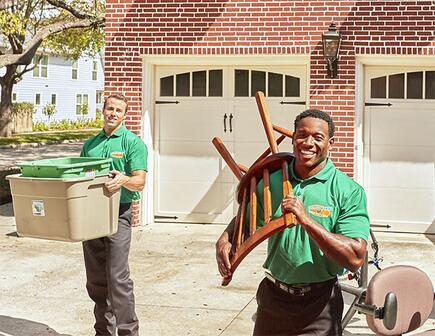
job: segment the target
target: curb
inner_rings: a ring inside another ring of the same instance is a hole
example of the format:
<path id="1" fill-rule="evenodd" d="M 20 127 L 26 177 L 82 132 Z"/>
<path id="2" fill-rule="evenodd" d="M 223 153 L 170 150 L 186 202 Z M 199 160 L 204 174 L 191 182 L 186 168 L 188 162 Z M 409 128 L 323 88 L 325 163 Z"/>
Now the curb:
<path id="1" fill-rule="evenodd" d="M 33 147 L 31 148 L 46 146 L 46 145 L 61 144 L 84 142 L 85 140 L 74 139 L 72 140 L 64 140 L 56 141 L 44 142 L 40 142 L 24 143 L 16 144 L 0 145 L 0 149 L 12 149 L 24 147 Z"/>

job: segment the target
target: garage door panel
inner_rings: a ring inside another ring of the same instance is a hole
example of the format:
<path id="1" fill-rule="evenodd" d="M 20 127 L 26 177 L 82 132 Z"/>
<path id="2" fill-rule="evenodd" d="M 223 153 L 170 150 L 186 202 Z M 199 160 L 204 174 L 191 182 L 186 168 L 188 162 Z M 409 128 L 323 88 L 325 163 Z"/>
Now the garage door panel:
<path id="1" fill-rule="evenodd" d="M 193 208 L 196 213 L 213 214 L 220 214 L 222 209 L 221 210 L 222 201 L 220 196 L 222 185 L 217 183 L 195 182 L 170 182 L 160 181 L 159 191 L 162 196 L 159 200 L 158 208 L 160 213 L 168 213 L 172 214 L 183 213 L 191 213 Z"/>
<path id="2" fill-rule="evenodd" d="M 258 157 L 263 154 L 266 149 L 269 148 L 269 144 L 266 142 L 239 142 L 234 145 L 234 151 L 237 161 L 247 166 L 251 166 Z M 290 140 L 286 140 L 279 146 L 279 150 L 282 151 L 292 152 L 292 146 Z"/>
<path id="3" fill-rule="evenodd" d="M 435 183 L 435 169 L 434 165 L 435 159 L 435 155 L 433 147 L 385 146 L 372 146 L 370 156 L 371 161 L 369 187 L 392 187 L 405 188 L 411 186 L 415 188 L 433 190 Z"/>
<path id="4" fill-rule="evenodd" d="M 159 136 L 161 141 L 169 140 L 172 141 L 201 141 L 210 142 L 212 136 L 223 136 L 223 119 L 222 104 L 211 104 L 198 111 L 198 103 L 195 104 L 183 102 L 178 105 L 171 106 L 167 105 L 160 109 L 159 120 L 160 125 L 159 130 Z"/>
<path id="5" fill-rule="evenodd" d="M 432 190 L 421 190 L 401 188 L 368 188 L 368 203 L 370 210 L 370 217 L 376 221 L 388 221 L 415 224 L 415 223 L 428 224 L 432 223 L 435 217 L 435 192 Z"/>
<path id="6" fill-rule="evenodd" d="M 184 181 L 189 182 L 212 181 L 216 180 L 221 181 L 224 177 L 224 173 L 229 174 L 228 168 L 222 166 L 221 159 L 216 151 L 210 143 L 196 142 L 166 142 L 162 141 L 160 145 L 159 168 L 160 166 L 159 174 L 161 180 L 169 182 Z"/>
<path id="7" fill-rule="evenodd" d="M 158 193 L 162 196 L 157 199 L 157 204 L 156 209 L 160 215 L 167 216 L 177 216 L 179 221 L 210 223 L 229 223 L 229 219 L 233 218 L 234 198 L 235 187 L 233 183 L 179 182 L 168 182 L 160 181 Z"/>
<path id="8" fill-rule="evenodd" d="M 234 142 L 256 142 L 263 141 L 267 142 L 267 138 L 257 106 L 252 98 L 250 102 L 240 102 L 234 106 Z M 297 114 L 299 114 L 305 107 L 292 107 L 279 105 L 279 103 L 275 100 L 266 100 L 272 124 L 280 126 L 293 131 L 293 122 Z M 275 139 L 280 135 L 275 132 Z"/>
<path id="9" fill-rule="evenodd" d="M 435 125 L 435 112 L 434 108 L 423 107 L 416 110 L 415 105 L 409 104 L 405 107 L 397 107 L 398 102 L 391 107 L 385 108 L 371 108 L 371 118 L 370 141 L 372 145 L 390 145 L 405 144 L 409 146 L 430 145 L 435 147 L 435 139 L 434 135 Z"/>

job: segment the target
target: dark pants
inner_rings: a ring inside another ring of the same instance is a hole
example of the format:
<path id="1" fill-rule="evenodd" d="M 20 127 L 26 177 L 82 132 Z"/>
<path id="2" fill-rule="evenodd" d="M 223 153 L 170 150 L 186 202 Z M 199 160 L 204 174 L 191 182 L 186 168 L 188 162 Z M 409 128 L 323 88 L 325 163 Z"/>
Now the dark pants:
<path id="1" fill-rule="evenodd" d="M 97 336 L 138 336 L 138 319 L 135 312 L 135 303 L 133 291 L 133 283 L 130 277 L 130 273 L 128 263 L 128 258 L 131 240 L 131 211 L 130 204 L 121 204 L 120 208 L 118 226 L 118 231 L 111 236 L 99 238 L 83 242 L 83 248 L 87 279 L 86 288 L 91 299 L 95 302 L 94 313 L 96 321 L 94 326 Z"/>
<path id="2" fill-rule="evenodd" d="M 260 284 L 257 293 L 257 302 L 258 306 L 257 311 L 256 321 L 253 334 L 256 336 L 306 336 L 310 335 L 315 336 L 342 336 L 341 322 L 343 310 L 343 299 L 341 291 L 337 282 L 331 282 L 322 287 L 314 289 L 303 296 L 295 296 L 286 292 L 279 288 L 266 278 Z"/>

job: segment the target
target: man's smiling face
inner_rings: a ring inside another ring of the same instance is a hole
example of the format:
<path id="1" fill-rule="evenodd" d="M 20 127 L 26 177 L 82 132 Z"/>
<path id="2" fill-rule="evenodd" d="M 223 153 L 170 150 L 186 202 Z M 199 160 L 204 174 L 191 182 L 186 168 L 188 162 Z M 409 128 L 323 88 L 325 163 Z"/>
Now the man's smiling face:
<path id="1" fill-rule="evenodd" d="M 294 133 L 293 140 L 294 152 L 296 160 L 295 167 L 300 178 L 306 178 L 314 175 L 321 170 L 325 163 L 334 140 L 333 138 L 329 138 L 328 123 L 324 120 L 312 117 L 307 117 L 300 120 Z"/>
<path id="2" fill-rule="evenodd" d="M 107 134 L 111 134 L 118 129 L 121 125 L 125 118 L 126 108 L 127 106 L 125 102 L 116 98 L 112 97 L 107 99 L 103 112 L 104 122 L 104 129 Z"/>

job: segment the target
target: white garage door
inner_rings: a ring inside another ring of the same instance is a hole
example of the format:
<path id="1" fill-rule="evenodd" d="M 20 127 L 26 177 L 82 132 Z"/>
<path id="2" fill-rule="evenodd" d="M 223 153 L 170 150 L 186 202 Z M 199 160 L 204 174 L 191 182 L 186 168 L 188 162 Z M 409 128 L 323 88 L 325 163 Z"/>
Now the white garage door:
<path id="1" fill-rule="evenodd" d="M 306 67 L 287 68 L 264 67 L 159 67 L 156 72 L 156 155 L 154 204 L 156 220 L 207 223 L 227 223 L 234 215 L 238 205 L 234 203 L 234 194 L 237 182 L 232 173 L 225 164 L 211 142 L 213 137 L 220 137 L 237 162 L 250 166 L 253 162 L 268 146 L 255 101 L 255 92 L 261 91 L 265 92 L 273 123 L 291 129 L 294 117 L 305 108 Z M 291 151 L 290 141 L 284 141 L 281 146 L 281 150 L 287 149 Z"/>
<path id="2" fill-rule="evenodd" d="M 365 185 L 367 191 L 370 216 L 373 224 L 392 226 L 388 230 L 407 232 L 435 233 L 435 72 L 435 68 L 390 68 L 386 70 L 382 68 L 370 67 L 366 69 L 364 129 Z"/>

